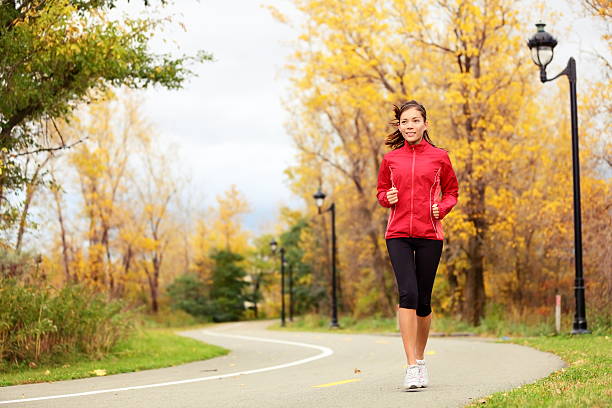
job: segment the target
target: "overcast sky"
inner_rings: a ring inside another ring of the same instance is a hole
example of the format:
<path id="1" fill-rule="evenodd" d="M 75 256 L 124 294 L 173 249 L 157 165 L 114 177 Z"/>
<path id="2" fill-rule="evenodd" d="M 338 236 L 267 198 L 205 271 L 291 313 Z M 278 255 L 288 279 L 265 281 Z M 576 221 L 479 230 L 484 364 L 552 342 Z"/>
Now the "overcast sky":
<path id="1" fill-rule="evenodd" d="M 276 218 L 280 204 L 302 206 L 290 194 L 283 171 L 293 162 L 295 151 L 284 126 L 288 118 L 280 100 L 287 95 L 287 82 L 281 70 L 291 50 L 289 43 L 298 34 L 290 28 L 274 20 L 262 4 L 270 4 L 288 12 L 292 9 L 290 0 L 181 0 L 162 9 L 162 15 L 174 15 L 174 21 L 182 21 L 186 32 L 176 24 L 153 43 L 155 51 L 179 50 L 190 55 L 201 49 L 213 53 L 215 61 L 193 67 L 198 76 L 185 83 L 184 89 L 173 91 L 154 89 L 143 92 L 143 113 L 153 124 L 163 140 L 178 145 L 181 165 L 191 173 L 196 195 L 203 198 L 202 209 L 216 204 L 215 197 L 235 183 L 250 203 L 252 212 L 244 218 L 246 228 L 256 232 Z M 563 69 L 570 54 L 577 58 L 579 79 L 587 68 L 585 51 L 606 48 L 600 41 L 601 28 L 582 16 L 579 6 L 569 7 L 565 0 L 544 1 L 546 7 L 541 19 L 550 23 L 549 13 L 562 11 L 565 16 L 557 23 L 548 25 L 546 29 L 560 40 L 548 76 Z M 128 6 L 122 5 L 120 10 L 142 11 L 142 6 L 133 1 Z M 529 35 L 535 31 L 534 21 L 525 22 Z M 534 64 L 534 81 L 538 81 L 538 72 Z"/>

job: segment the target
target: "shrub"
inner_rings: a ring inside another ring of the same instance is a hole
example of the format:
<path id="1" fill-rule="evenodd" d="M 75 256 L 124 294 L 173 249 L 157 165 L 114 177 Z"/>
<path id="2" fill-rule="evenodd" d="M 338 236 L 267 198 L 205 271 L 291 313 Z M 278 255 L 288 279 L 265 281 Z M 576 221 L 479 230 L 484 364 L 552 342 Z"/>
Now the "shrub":
<path id="1" fill-rule="evenodd" d="M 49 287 L 37 287 L 23 284 L 11 279 L 1 279 L 0 284 L 0 361 L 16 363 L 45 361 L 67 353 L 85 353 L 90 356 L 99 357 L 106 353 L 120 340 L 126 337 L 134 327 L 128 312 L 124 312 L 124 304 L 118 300 L 110 301 L 100 294 L 96 294 L 92 290 L 80 285 L 69 285 L 59 290 Z"/>
<path id="2" fill-rule="evenodd" d="M 186 312 L 193 316 L 200 317 L 205 317 L 209 314 L 209 310 L 205 284 L 196 276 L 192 274 L 185 274 L 175 279 L 173 283 L 168 286 L 167 293 L 171 300 L 171 308 L 181 310 Z"/>
<path id="3" fill-rule="evenodd" d="M 239 265 L 243 258 L 241 255 L 228 251 L 221 250 L 213 253 L 210 257 L 215 261 L 212 273 L 212 283 L 210 291 L 210 313 L 214 322 L 222 322 L 240 320 L 244 311 L 244 299 L 245 301 L 244 289 L 247 284 L 244 280 L 245 272 L 243 268 Z"/>

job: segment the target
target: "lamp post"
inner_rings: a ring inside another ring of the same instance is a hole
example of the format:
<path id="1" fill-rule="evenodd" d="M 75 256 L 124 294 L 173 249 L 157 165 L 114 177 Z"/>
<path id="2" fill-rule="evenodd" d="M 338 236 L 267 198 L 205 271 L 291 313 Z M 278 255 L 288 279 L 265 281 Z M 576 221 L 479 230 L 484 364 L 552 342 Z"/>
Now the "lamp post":
<path id="1" fill-rule="evenodd" d="M 336 289 L 337 285 L 336 270 L 336 244 L 335 221 L 335 203 L 332 203 L 326 211 L 331 211 L 332 244 L 332 314 L 330 326 L 333 328 L 339 328 L 337 313 L 337 300 Z M 326 195 L 319 189 L 313 196 L 317 205 L 319 214 L 321 213 L 321 209 Z"/>
<path id="2" fill-rule="evenodd" d="M 540 79 L 542 83 L 553 80 L 565 74 L 568 78 L 570 87 L 571 124 L 572 138 L 573 187 L 574 217 L 575 261 L 575 293 L 576 309 L 572 334 L 588 334 L 585 308 L 585 292 L 583 274 L 582 253 L 580 191 L 578 126 L 577 111 L 576 80 L 576 66 L 574 58 L 570 57 L 566 68 L 561 72 L 549 80 L 546 75 L 546 67 L 552 60 L 557 40 L 544 30 L 545 24 L 541 22 L 536 25 L 538 31 L 530 38 L 527 44 L 531 51 L 533 62 L 540 67 Z"/>
<path id="3" fill-rule="evenodd" d="M 281 327 L 285 327 L 285 303 L 284 282 L 284 267 L 285 261 L 284 257 L 285 253 L 285 249 L 282 247 L 280 248 L 281 266 L 281 323 Z M 269 243 L 273 254 L 275 254 L 278 247 L 277 241 L 273 240 Z"/>
<path id="4" fill-rule="evenodd" d="M 293 264 L 289 263 L 288 268 L 289 290 L 289 321 L 293 323 L 293 281 L 292 276 L 293 268 Z"/>

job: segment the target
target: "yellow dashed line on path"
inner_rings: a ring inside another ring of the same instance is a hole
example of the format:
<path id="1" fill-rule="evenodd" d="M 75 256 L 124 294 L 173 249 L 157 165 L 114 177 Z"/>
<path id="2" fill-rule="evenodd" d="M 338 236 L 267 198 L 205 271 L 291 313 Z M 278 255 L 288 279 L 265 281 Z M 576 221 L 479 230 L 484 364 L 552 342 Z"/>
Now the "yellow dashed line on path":
<path id="1" fill-rule="evenodd" d="M 345 380 L 336 382 L 319 385 L 313 386 L 313 388 L 317 388 L 328 387 L 338 385 L 355 382 L 361 381 L 361 379 L 348 379 L 350 380 Z"/>

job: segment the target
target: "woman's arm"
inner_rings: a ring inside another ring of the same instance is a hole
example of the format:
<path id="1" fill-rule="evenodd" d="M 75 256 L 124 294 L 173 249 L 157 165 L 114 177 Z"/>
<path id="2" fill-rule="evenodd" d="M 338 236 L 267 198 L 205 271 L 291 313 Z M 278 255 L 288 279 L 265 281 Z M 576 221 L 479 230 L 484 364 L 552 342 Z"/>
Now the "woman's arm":
<path id="1" fill-rule="evenodd" d="M 438 206 L 439 210 L 439 220 L 443 219 L 452 209 L 456 205 L 458 198 L 458 183 L 456 175 L 454 171 L 448 154 L 446 154 L 443 163 L 441 174 L 441 184 L 442 198 Z"/>
<path id="2" fill-rule="evenodd" d="M 387 198 L 387 192 L 392 186 L 389 166 L 386 160 L 383 158 L 379 171 L 378 177 L 377 192 L 377 198 L 381 206 L 388 208 L 392 207 Z"/>

